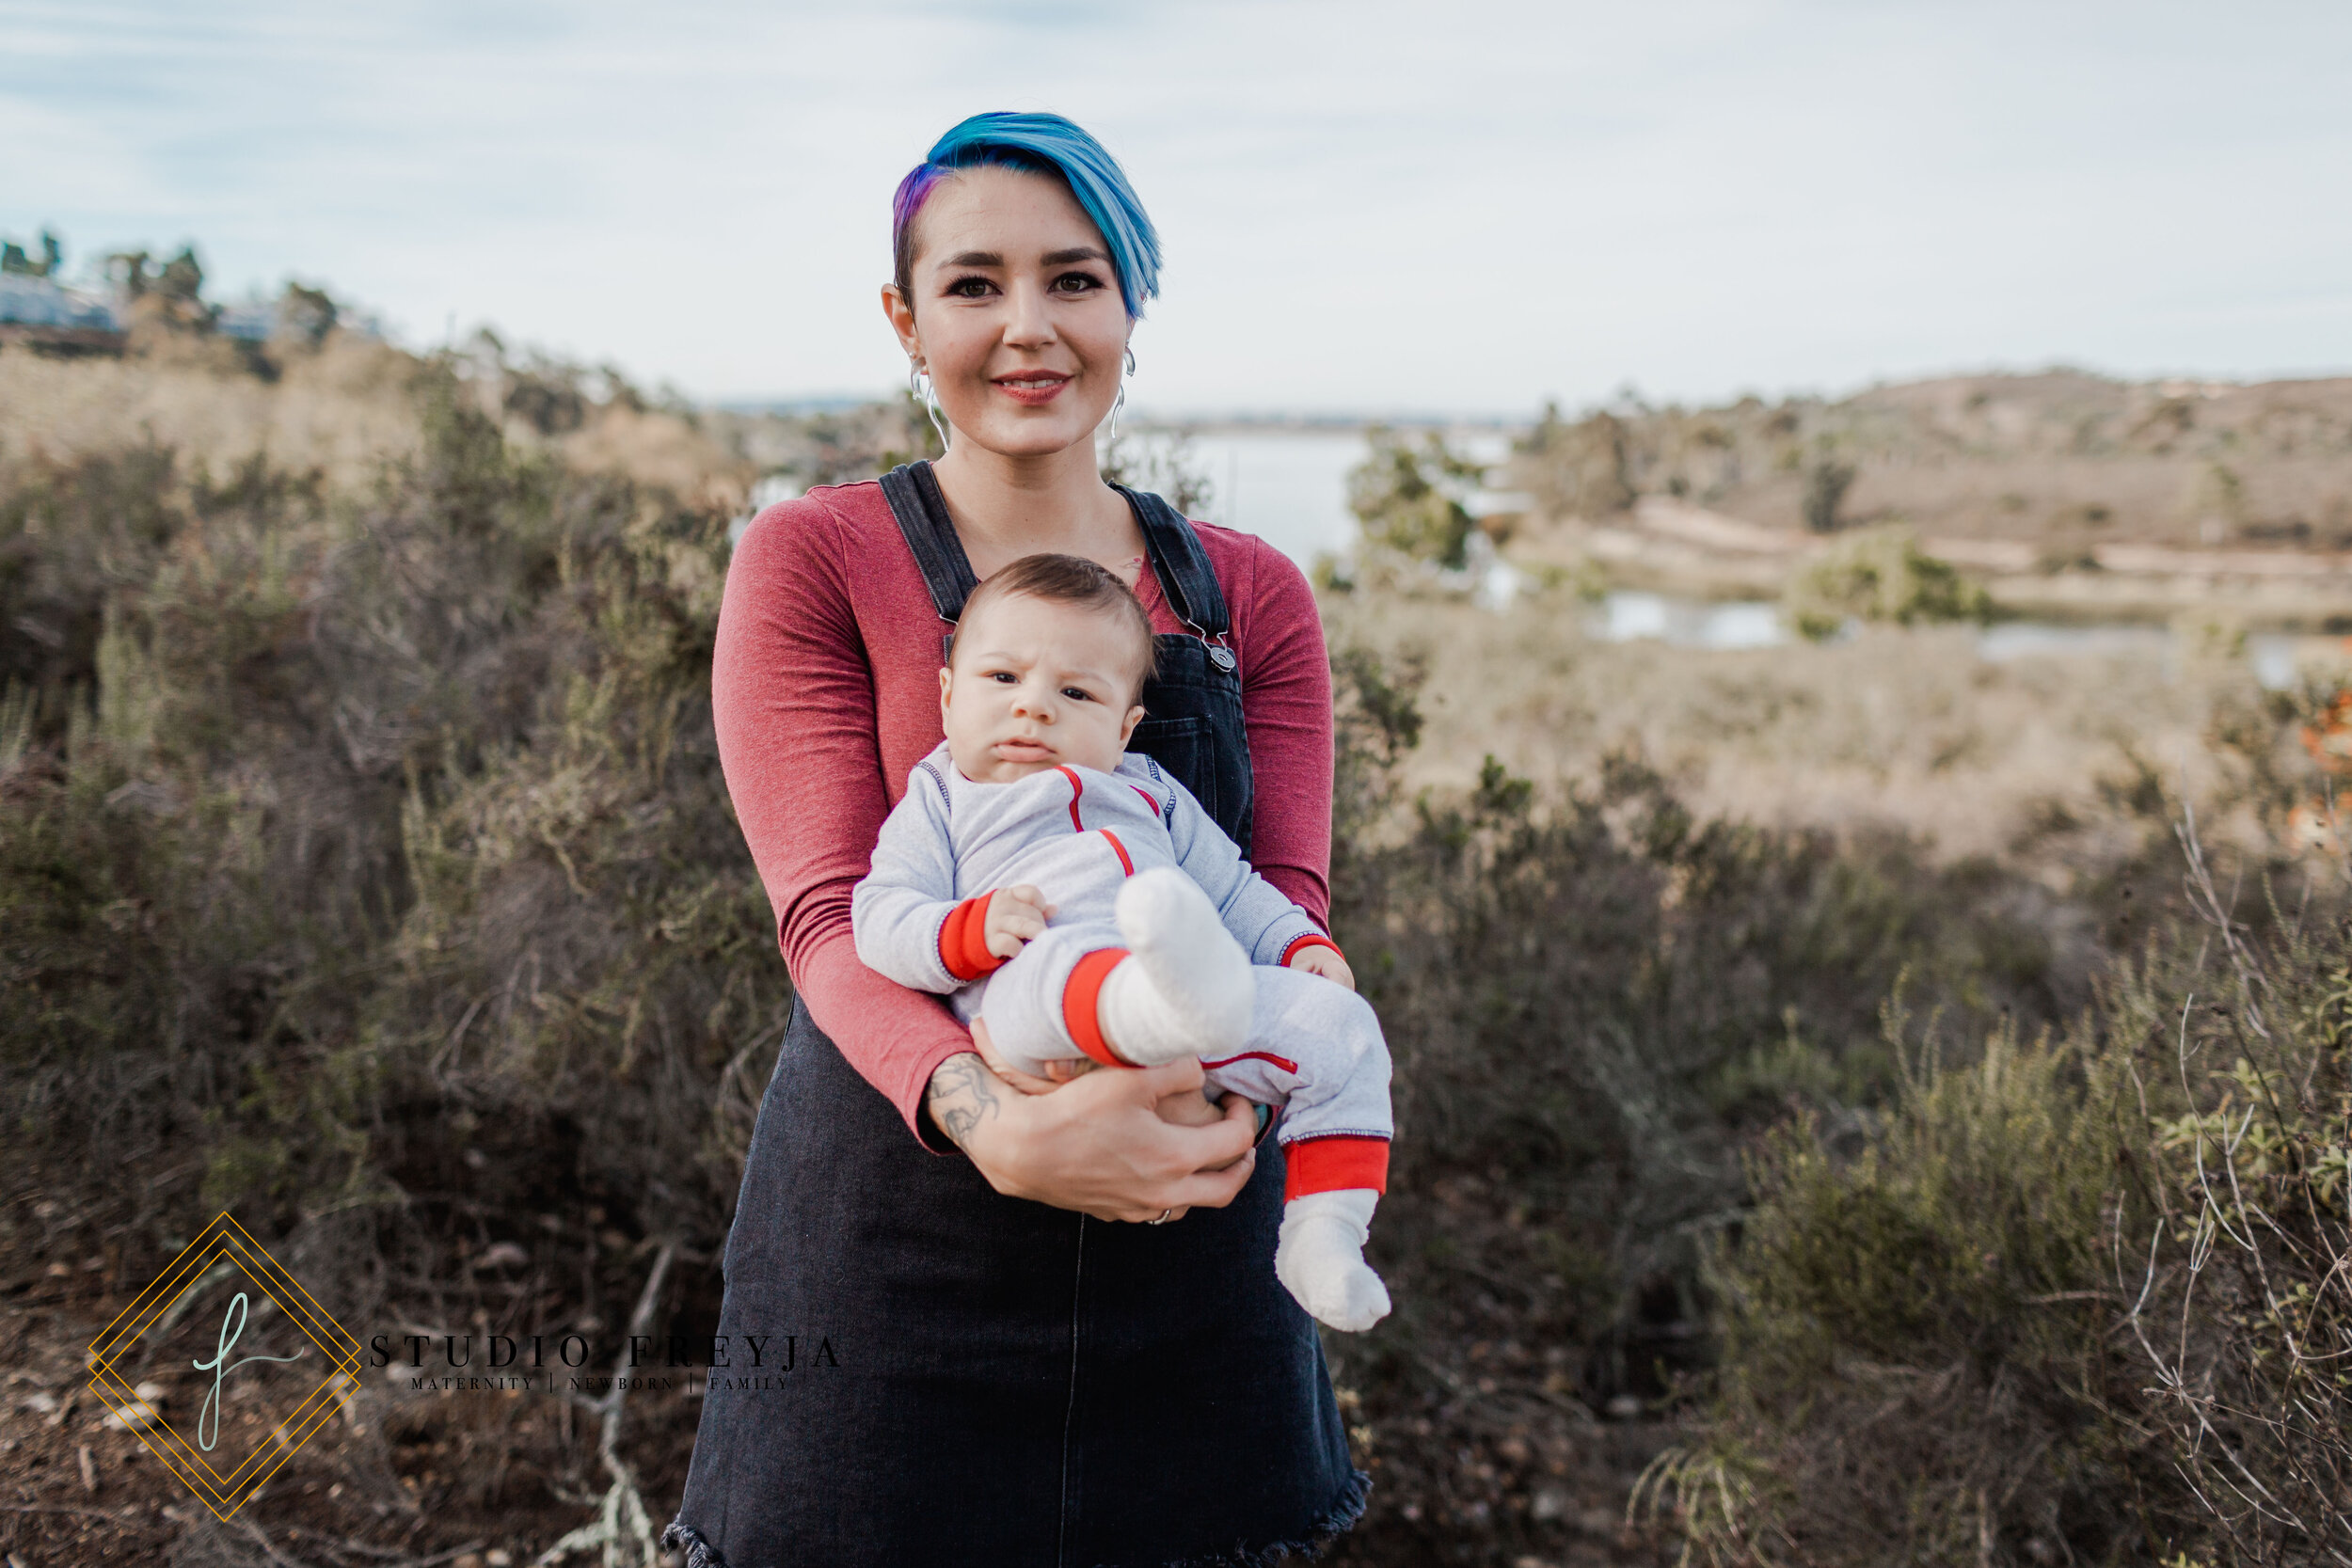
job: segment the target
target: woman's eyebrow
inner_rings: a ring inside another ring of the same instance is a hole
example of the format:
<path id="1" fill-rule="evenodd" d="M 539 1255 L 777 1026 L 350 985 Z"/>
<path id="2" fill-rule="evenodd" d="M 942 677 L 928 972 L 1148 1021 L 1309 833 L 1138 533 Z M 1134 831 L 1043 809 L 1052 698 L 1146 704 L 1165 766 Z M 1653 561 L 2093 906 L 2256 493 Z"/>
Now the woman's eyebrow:
<path id="1" fill-rule="evenodd" d="M 1004 264 L 1002 257 L 999 253 L 977 250 L 964 252 L 946 259 L 943 265 L 949 267 L 1000 267 Z"/>
<path id="2" fill-rule="evenodd" d="M 1110 260 L 1106 252 L 1095 247 L 1083 246 L 1050 252 L 1043 256 L 1042 262 L 1046 265 L 1059 265 L 1087 261 L 1106 261 Z"/>

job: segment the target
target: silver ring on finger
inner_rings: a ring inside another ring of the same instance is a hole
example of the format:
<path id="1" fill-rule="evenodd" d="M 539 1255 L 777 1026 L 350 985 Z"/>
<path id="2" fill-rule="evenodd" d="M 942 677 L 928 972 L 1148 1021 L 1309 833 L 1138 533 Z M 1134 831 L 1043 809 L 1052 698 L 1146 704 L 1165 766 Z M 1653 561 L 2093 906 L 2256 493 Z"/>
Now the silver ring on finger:
<path id="1" fill-rule="evenodd" d="M 1172 1207 L 1167 1209 L 1156 1218 L 1143 1222 L 1146 1224 L 1154 1226 L 1168 1223 L 1174 1214 L 1174 1211 Z"/>

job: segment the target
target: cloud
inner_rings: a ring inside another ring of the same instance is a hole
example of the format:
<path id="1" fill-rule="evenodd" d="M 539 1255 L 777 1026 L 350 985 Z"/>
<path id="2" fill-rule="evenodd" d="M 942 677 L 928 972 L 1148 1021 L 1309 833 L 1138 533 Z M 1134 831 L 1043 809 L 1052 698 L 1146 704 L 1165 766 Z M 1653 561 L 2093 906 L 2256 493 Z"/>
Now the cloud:
<path id="1" fill-rule="evenodd" d="M 2184 7 L 1899 7 L 1707 0 L 1671 8 L 1255 0 L 1240 5 L 381 5 L 363 11 L 259 2 L 205 7 L 44 5 L 0 8 L 0 132 L 21 153 L 0 204 L 0 229 L 57 225 L 76 249 L 199 239 L 215 277 L 233 287 L 325 277 L 422 339 L 473 322 L 711 396 L 889 387 L 903 372 L 874 298 L 886 271 L 887 193 L 938 130 L 980 107 L 1054 107 L 1089 124 L 1128 165 L 1168 240 L 1168 293 L 1138 334 L 1138 405 L 1526 408 L 1547 393 L 1580 402 L 1632 379 L 1655 395 L 1714 396 L 1744 387 L 1830 386 L 1950 366 L 2066 360 L 2221 374 L 2352 363 L 2340 283 L 2352 261 L 2352 128 L 2337 78 L 2352 19 L 2323 8 L 2245 8 L 2226 29 Z"/>

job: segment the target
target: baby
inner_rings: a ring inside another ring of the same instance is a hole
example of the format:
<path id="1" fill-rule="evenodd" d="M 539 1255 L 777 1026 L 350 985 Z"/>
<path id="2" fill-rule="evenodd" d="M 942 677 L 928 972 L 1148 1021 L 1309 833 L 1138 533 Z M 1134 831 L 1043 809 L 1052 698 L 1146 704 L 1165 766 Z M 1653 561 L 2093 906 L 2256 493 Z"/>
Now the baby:
<path id="1" fill-rule="evenodd" d="M 946 741 L 915 767 L 852 899 L 854 942 L 866 965 L 908 987 L 948 995 L 961 1019 L 984 1019 L 996 1050 L 1025 1071 L 1084 1056 L 1104 1066 L 1150 1067 L 1195 1054 L 1214 1088 L 1285 1108 L 1279 1136 L 1288 1172 L 1275 1272 L 1309 1314 L 1340 1330 L 1363 1331 L 1390 1311 L 1390 1296 L 1360 1251 L 1388 1168 L 1390 1059 L 1374 1010 L 1357 995 L 1340 952 L 1309 914 L 1256 874 L 1188 791 L 1146 756 L 1125 754 L 1156 648 L 1145 610 L 1123 580 L 1093 562 L 1067 555 L 1029 555 L 993 574 L 970 594 L 940 678 Z"/>

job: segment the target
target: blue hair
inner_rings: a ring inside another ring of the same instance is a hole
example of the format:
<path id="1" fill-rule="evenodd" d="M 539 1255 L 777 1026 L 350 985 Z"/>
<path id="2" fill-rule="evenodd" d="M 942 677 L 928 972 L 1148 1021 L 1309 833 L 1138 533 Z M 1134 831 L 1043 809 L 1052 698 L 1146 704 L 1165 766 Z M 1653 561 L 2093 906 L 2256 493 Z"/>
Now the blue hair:
<path id="1" fill-rule="evenodd" d="M 1091 135 L 1064 117 L 1044 113 L 989 112 L 972 116 L 947 131 L 899 184 L 893 202 L 893 243 L 896 280 L 902 295 L 912 300 L 912 230 L 914 217 L 938 182 L 955 171 L 984 166 L 1005 166 L 1058 177 L 1106 242 L 1129 319 L 1140 317 L 1144 300 L 1157 295 L 1161 255 L 1157 232 L 1119 164 Z"/>

